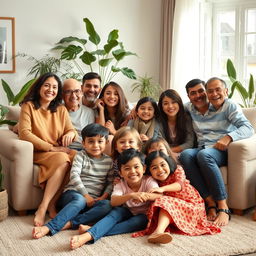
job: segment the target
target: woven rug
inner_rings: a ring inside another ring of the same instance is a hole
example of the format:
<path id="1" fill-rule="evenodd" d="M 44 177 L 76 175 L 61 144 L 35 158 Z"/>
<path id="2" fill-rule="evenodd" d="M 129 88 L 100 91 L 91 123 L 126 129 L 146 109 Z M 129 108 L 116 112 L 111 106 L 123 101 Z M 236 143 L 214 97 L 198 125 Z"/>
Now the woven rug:
<path id="1" fill-rule="evenodd" d="M 221 234 L 213 235 L 208 235 L 193 237 L 178 235 L 173 235 L 173 240 L 170 244 L 160 245 L 149 244 L 145 237 L 135 238 L 131 238 L 129 234 L 120 235 L 109 237 L 104 237 L 94 244 L 84 246 L 78 249 L 73 251 L 69 249 L 69 240 L 71 236 L 77 234 L 77 231 L 69 230 L 63 231 L 53 236 L 47 236 L 38 240 L 32 239 L 31 236 L 33 217 L 32 215 L 23 217 L 15 216 L 10 216 L 0 223 L 0 255 L 17 255 L 21 256 L 34 255 L 92 255 L 103 256 L 122 255 L 159 256 L 171 255 L 180 256 L 187 255 L 195 256 L 232 255 L 237 255 L 256 252 L 256 222 L 251 221 L 251 213 L 244 216 L 237 216 L 233 215 L 230 224 L 222 230 Z"/>

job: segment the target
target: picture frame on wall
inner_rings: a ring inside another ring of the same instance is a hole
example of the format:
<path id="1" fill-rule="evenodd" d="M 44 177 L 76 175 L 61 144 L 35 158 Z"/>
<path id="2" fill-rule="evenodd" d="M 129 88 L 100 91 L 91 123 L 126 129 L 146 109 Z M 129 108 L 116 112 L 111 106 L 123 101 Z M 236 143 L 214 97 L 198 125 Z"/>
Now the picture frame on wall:
<path id="1" fill-rule="evenodd" d="M 14 73 L 15 71 L 15 18 L 11 17 L 0 17 L 0 73 Z"/>

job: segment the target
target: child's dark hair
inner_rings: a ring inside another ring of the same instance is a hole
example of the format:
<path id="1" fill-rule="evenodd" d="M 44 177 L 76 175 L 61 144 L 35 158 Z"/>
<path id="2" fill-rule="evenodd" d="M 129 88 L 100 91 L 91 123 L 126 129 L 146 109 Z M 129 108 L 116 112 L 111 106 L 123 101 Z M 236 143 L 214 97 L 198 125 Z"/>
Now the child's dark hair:
<path id="1" fill-rule="evenodd" d="M 104 138 L 108 139 L 109 131 L 107 128 L 99 124 L 95 123 L 91 123 L 84 127 L 81 132 L 82 137 L 83 141 L 86 137 L 94 137 L 98 135 L 100 135 L 102 137 L 106 137 Z"/>
<path id="2" fill-rule="evenodd" d="M 137 103 L 135 109 L 135 110 L 137 113 L 140 106 L 141 105 L 147 102 L 150 102 L 152 105 L 154 109 L 154 116 L 157 120 L 160 116 L 160 114 L 158 106 L 156 102 L 153 98 L 149 97 L 144 97 L 140 99 Z"/>
<path id="3" fill-rule="evenodd" d="M 170 174 L 174 173 L 177 167 L 177 165 L 175 161 L 171 156 L 167 156 L 167 155 L 160 151 L 155 151 L 153 152 L 152 152 L 147 156 L 145 160 L 146 166 L 146 174 L 149 174 L 150 176 L 150 167 L 152 163 L 152 161 L 158 157 L 160 157 L 164 159 L 168 164 L 170 169 Z"/>
<path id="4" fill-rule="evenodd" d="M 117 159 L 118 165 L 118 169 L 121 170 L 121 166 L 125 164 L 129 161 L 136 157 L 138 157 L 140 160 L 142 165 L 145 165 L 145 155 L 137 150 L 131 148 L 126 150 L 125 150 L 119 155 Z"/>

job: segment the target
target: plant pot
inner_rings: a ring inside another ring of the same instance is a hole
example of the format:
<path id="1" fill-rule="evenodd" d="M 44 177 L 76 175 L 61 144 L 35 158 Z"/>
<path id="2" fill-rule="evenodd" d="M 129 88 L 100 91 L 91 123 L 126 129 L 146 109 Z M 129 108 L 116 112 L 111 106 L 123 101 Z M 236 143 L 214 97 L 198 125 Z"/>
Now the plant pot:
<path id="1" fill-rule="evenodd" d="M 3 219 L 7 218 L 8 214 L 8 197 L 7 190 L 3 190 L 1 191 L 0 192 L 0 221 L 5 220 Z"/>

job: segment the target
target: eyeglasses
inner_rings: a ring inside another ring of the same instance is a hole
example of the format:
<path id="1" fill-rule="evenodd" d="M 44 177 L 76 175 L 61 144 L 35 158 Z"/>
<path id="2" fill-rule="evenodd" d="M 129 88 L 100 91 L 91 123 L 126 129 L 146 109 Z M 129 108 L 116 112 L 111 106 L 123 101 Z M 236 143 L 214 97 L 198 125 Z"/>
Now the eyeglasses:
<path id="1" fill-rule="evenodd" d="M 76 95 L 80 95 L 81 94 L 81 90 L 79 89 L 75 89 L 77 90 L 66 90 L 62 92 L 66 95 L 72 95 L 74 92 Z"/>

